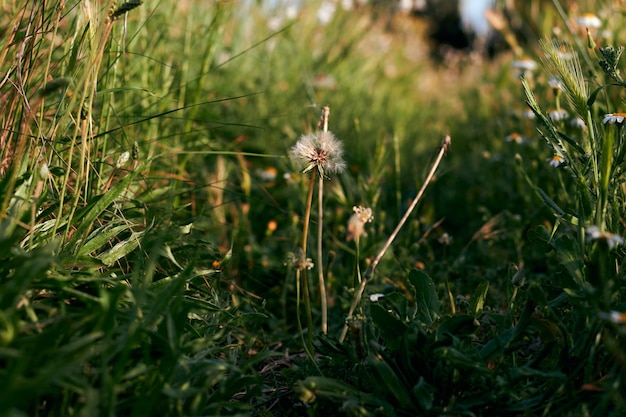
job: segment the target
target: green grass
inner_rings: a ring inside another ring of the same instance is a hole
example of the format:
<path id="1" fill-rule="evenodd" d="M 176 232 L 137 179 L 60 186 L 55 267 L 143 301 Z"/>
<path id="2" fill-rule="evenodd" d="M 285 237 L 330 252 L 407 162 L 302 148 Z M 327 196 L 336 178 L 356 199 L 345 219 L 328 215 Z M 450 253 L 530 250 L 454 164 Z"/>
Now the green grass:
<path id="1" fill-rule="evenodd" d="M 509 51 L 490 59 L 450 53 L 434 63 L 424 40 L 426 22 L 390 12 L 382 5 L 338 12 L 327 26 L 316 21 L 318 2 L 308 2 L 295 20 L 271 21 L 285 9 L 270 11 L 251 2 L 135 1 L 117 4 L 78 0 L 64 2 L 0 2 L 0 103 L 0 387 L 0 414 L 9 416 L 140 415 L 303 415 L 474 416 L 509 415 L 620 416 L 625 410 L 624 270 L 624 133 L 620 124 L 605 124 L 603 115 L 623 111 L 624 86 L 616 51 L 626 40 L 621 33 L 623 8 L 617 1 L 579 2 L 580 11 L 593 10 L 608 31 L 593 33 L 594 49 L 561 2 L 522 2 L 510 11 L 512 25 L 501 28 L 514 49 L 533 58 L 540 66 L 521 80 L 511 66 L 520 57 Z M 323 210 L 317 208 L 318 172 L 304 175 L 288 153 L 301 136 L 314 132 L 324 105 L 330 108 L 329 128 L 344 145 L 346 170 L 323 178 Z M 422 187 L 445 134 L 453 140 L 426 191 L 387 250 L 384 245 Z M 348 239 L 354 205 L 372 208 L 373 218 L 357 241 Z M 308 272 L 309 303 L 305 301 L 302 274 L 288 256 L 303 247 L 316 266 Z M 554 33 L 580 58 L 580 74 L 571 76 L 573 68 L 546 39 Z M 327 333 L 318 279 L 321 265 L 328 306 Z M 565 86 L 558 94 L 547 82 L 556 72 Z M 552 120 L 548 109 L 567 109 L 567 120 Z M 575 114 L 586 122 L 586 130 L 568 125 Z M 555 153 L 566 161 L 555 168 L 548 163 Z M 307 205 L 312 207 L 308 234 L 304 233 Z M 515 132 L 525 137 L 521 144 L 505 139 Z"/>

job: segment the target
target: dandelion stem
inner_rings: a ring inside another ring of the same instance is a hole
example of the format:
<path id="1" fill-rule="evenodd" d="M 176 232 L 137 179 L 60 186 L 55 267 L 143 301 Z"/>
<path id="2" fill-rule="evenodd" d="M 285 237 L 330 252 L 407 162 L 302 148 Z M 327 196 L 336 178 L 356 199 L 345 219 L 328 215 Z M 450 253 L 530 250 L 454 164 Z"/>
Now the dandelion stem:
<path id="1" fill-rule="evenodd" d="M 303 299 L 304 298 L 306 316 L 307 320 L 307 342 L 305 347 L 310 354 L 313 352 L 313 331 L 311 307 L 309 287 L 307 278 L 306 267 L 301 271 Z M 302 240 L 302 244 L 301 246 L 306 259 L 307 247 L 308 233 L 312 202 L 313 190 L 315 185 L 314 178 L 316 171 L 311 171 L 309 182 L 309 186 L 305 211 Z"/>
<path id="2" fill-rule="evenodd" d="M 327 334 L 328 323 L 327 302 L 327 298 L 323 266 L 323 243 L 322 239 L 323 235 L 323 188 L 324 176 L 320 171 L 318 189 L 318 229 L 317 250 L 318 260 L 317 265 L 318 275 L 321 306 L 321 326 L 323 334 Z M 327 133 L 328 130 L 328 123 L 330 110 L 329 106 L 325 106 L 322 110 L 321 120 L 322 130 Z"/>
<path id="3" fill-rule="evenodd" d="M 317 251 L 318 258 L 317 265 L 321 306 L 321 318 L 322 322 L 321 325 L 323 334 L 327 334 L 328 323 L 327 302 L 327 298 L 323 265 L 323 244 L 322 240 L 323 234 L 323 185 L 324 179 L 320 174 L 319 178 L 318 191 L 318 228 Z"/>
<path id="4" fill-rule="evenodd" d="M 363 275 L 361 282 L 356 292 L 348 314 L 348 319 L 351 318 L 357 306 L 360 301 L 366 286 L 369 280 L 372 276 L 378 264 L 387 250 L 391 245 L 395 238 L 422 197 L 425 190 L 431 181 L 444 155 L 451 144 L 451 138 L 447 134 L 442 141 L 438 153 L 424 182 L 411 204 L 401 219 L 398 224 Z M 348 331 L 347 319 L 338 342 L 343 343 Z"/>

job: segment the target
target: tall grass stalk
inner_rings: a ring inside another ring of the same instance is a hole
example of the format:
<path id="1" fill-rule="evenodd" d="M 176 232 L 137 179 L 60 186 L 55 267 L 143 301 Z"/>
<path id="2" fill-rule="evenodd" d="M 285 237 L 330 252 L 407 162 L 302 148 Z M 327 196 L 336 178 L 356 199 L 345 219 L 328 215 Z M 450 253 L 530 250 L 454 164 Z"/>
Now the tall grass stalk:
<path id="1" fill-rule="evenodd" d="M 451 145 L 451 140 L 450 136 L 445 136 L 442 141 L 435 159 L 421 187 L 416 196 L 393 231 L 385 242 L 368 268 L 364 273 L 359 286 L 355 294 L 339 339 L 342 344 L 347 334 L 349 326 L 349 322 L 361 300 L 364 291 L 378 264 L 395 239 L 398 234 L 421 199 L 427 187 L 431 182 L 442 159 Z"/>

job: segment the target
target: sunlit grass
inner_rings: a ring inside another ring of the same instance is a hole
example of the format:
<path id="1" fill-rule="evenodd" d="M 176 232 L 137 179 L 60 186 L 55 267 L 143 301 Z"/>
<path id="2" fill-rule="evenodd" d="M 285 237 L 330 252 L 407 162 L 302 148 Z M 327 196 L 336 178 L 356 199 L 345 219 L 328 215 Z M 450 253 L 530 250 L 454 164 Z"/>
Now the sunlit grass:
<path id="1" fill-rule="evenodd" d="M 506 11 L 511 18 L 498 28 L 511 49 L 493 57 L 442 50 L 436 62 L 425 39 L 427 20 L 377 7 L 337 11 L 325 25 L 317 14 L 322 1 L 308 2 L 297 14 L 257 7 L 254 2 L 130 1 L 114 5 L 86 0 L 60 3 L 2 3 L 0 151 L 0 408 L 7 415 L 376 415 L 621 415 L 624 410 L 623 263 L 624 207 L 623 84 L 619 56 L 623 7 L 617 2 L 580 2 L 578 11 L 555 2 L 525 1 Z M 291 160 L 289 153 L 301 137 L 315 134 L 324 105 L 332 109 L 326 126 L 342 143 L 345 170 Z M 596 12 L 605 30 L 581 31 L 577 12 Z M 436 151 L 447 134 L 453 143 Z M 310 267 L 308 280 L 299 278 Z"/>

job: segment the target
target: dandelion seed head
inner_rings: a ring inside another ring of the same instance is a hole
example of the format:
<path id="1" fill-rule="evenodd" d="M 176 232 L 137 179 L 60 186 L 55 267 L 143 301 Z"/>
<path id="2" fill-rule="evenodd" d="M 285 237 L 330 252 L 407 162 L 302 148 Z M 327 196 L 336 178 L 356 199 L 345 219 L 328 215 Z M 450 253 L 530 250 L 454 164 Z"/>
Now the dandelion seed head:
<path id="1" fill-rule="evenodd" d="M 346 165 L 343 159 L 343 145 L 331 132 L 325 131 L 319 131 L 314 133 L 303 135 L 291 149 L 291 157 L 299 164 L 304 165 L 303 173 L 306 173 L 314 169 L 318 169 L 319 174 L 323 177 L 327 174 L 340 173 L 345 169 Z"/>

